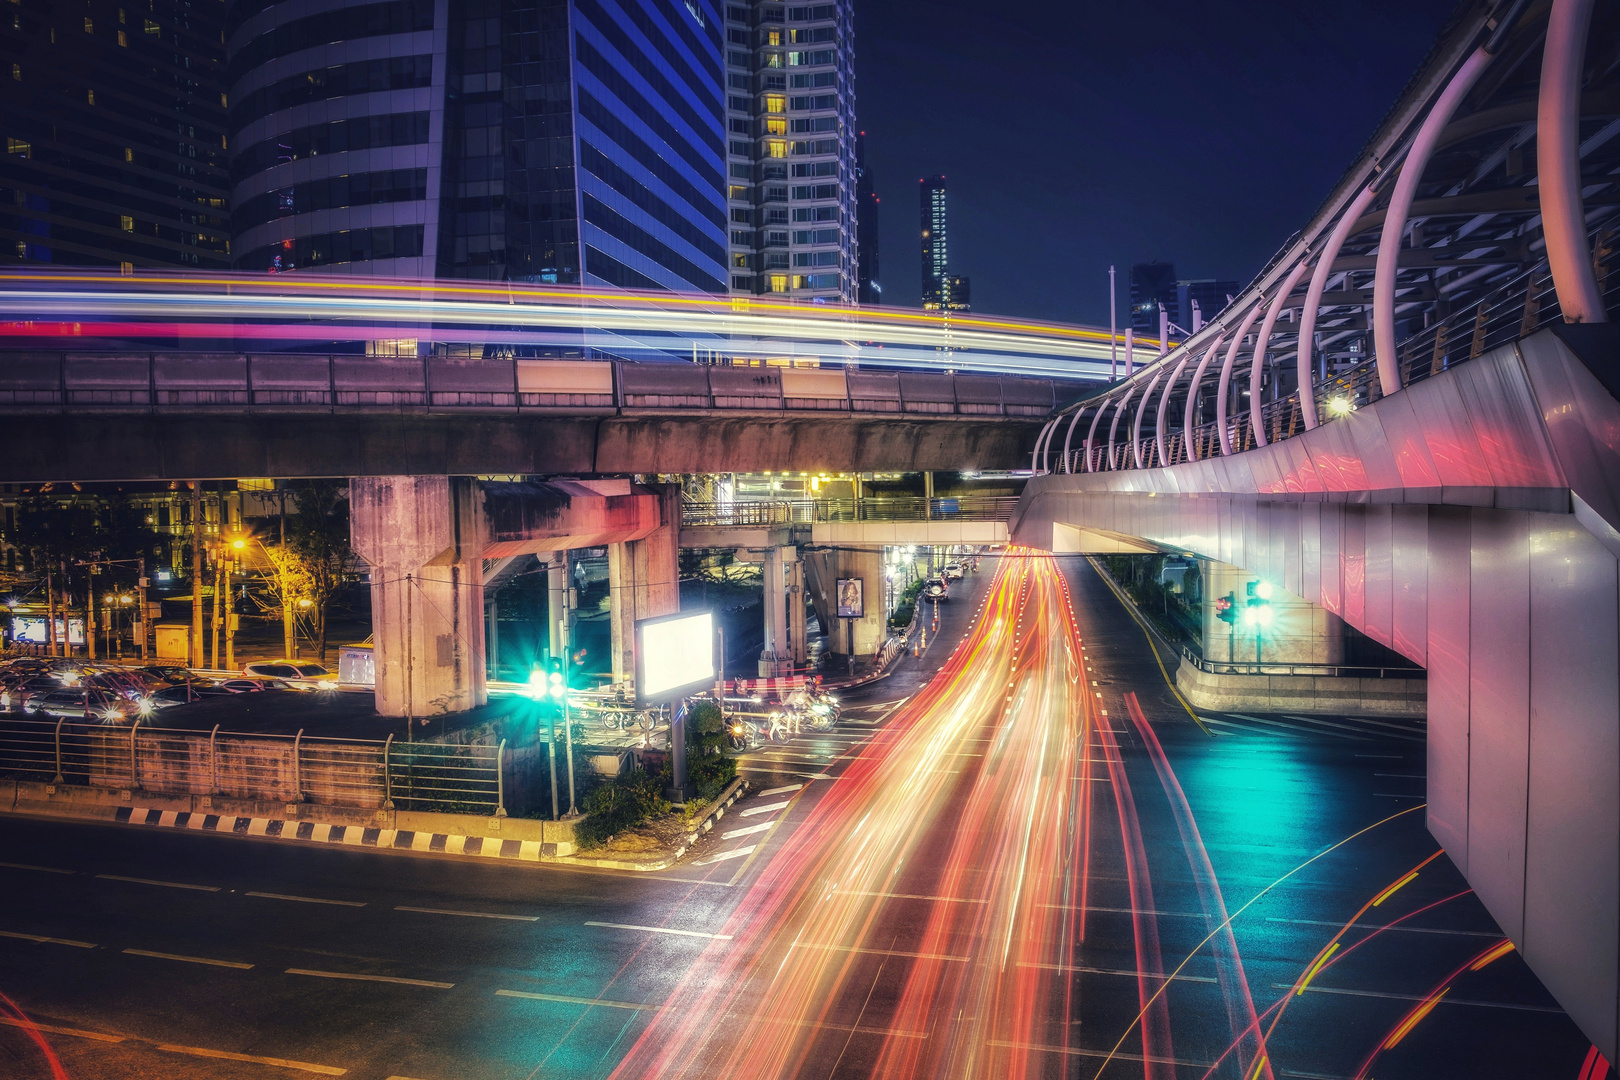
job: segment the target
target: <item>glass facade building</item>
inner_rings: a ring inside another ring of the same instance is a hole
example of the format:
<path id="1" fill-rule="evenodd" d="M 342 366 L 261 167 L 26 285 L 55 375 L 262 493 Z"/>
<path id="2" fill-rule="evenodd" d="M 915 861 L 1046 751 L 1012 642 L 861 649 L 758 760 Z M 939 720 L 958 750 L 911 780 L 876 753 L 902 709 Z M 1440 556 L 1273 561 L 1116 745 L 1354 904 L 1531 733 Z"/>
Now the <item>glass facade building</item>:
<path id="1" fill-rule="evenodd" d="M 920 231 L 922 260 L 921 275 L 921 291 L 923 306 L 926 310 L 961 311 L 970 308 L 969 278 L 951 273 L 950 261 L 946 179 L 942 174 L 919 180 Z"/>
<path id="2" fill-rule="evenodd" d="M 341 0 L 245 0 L 234 11 L 229 31 L 233 142 L 235 264 L 245 270 L 297 270 L 586 284 L 718 293 L 727 291 L 724 105 L 721 15 L 709 0 L 391 0 L 343 4 Z"/>
<path id="3" fill-rule="evenodd" d="M 726 102 L 730 285 L 732 293 L 782 295 L 845 303 L 855 301 L 857 282 L 854 54 L 851 0 L 807 5 L 734 1 L 726 5 Z"/>
<path id="4" fill-rule="evenodd" d="M 1174 263 L 1154 262 L 1133 264 L 1130 271 L 1130 325 L 1137 334 L 1157 338 L 1159 333 L 1159 307 L 1164 306 L 1171 323 L 1182 324 Z"/>
<path id="5" fill-rule="evenodd" d="M 856 143 L 856 215 L 857 299 L 860 304 L 880 304 L 883 298 L 879 267 L 879 198 L 875 190 L 874 180 L 865 159 L 865 132 L 858 132 Z"/>
<path id="6" fill-rule="evenodd" d="M 226 12 L 223 0 L 150 0 L 138 6 L 93 0 L 74 5 L 46 0 L 15 0 L 0 7 L 0 130 L 6 144 L 0 162 L 0 263 L 43 263 L 124 268 L 167 267 L 222 269 L 229 266 L 227 140 L 223 30 Z"/>

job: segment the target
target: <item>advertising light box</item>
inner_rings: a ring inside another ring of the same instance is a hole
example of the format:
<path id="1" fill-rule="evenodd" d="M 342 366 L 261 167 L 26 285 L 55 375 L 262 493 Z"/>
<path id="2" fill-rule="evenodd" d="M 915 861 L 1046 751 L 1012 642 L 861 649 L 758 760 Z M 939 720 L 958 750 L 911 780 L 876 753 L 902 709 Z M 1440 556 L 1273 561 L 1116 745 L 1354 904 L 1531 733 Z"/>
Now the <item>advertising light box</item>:
<path id="1" fill-rule="evenodd" d="M 714 617 L 711 611 L 703 610 L 637 621 L 635 625 L 636 645 L 636 695 L 639 704 L 656 704 L 669 702 L 696 690 L 712 686 L 716 679 Z"/>

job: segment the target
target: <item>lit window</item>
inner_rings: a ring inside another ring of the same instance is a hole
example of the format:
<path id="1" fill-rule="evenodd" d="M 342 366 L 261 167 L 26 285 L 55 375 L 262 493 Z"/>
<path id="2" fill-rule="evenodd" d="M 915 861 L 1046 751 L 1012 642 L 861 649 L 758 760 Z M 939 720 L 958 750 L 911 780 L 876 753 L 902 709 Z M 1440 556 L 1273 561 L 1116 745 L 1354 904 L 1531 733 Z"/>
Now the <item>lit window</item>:
<path id="1" fill-rule="evenodd" d="M 15 63 L 12 66 L 12 78 L 17 81 L 21 81 L 22 77 L 20 65 Z"/>
<path id="2" fill-rule="evenodd" d="M 773 158 L 782 158 L 787 156 L 787 143 L 783 140 L 776 140 L 774 139 L 769 141 L 768 146 L 769 156 Z"/>
<path id="3" fill-rule="evenodd" d="M 767 32 L 767 44 L 771 46 L 780 46 L 782 43 L 782 32 L 778 29 L 772 29 Z"/>
<path id="4" fill-rule="evenodd" d="M 132 148 L 126 147 L 124 149 L 124 160 L 127 162 L 133 162 L 133 152 Z"/>
<path id="5" fill-rule="evenodd" d="M 782 113 L 785 111 L 786 103 L 785 95 L 777 94 L 767 94 L 765 99 L 766 113 Z"/>
<path id="6" fill-rule="evenodd" d="M 31 146 L 28 142 L 8 137 L 6 141 L 8 154 L 18 154 L 25 158 L 30 157 Z"/>
<path id="7" fill-rule="evenodd" d="M 133 274 L 133 264 L 130 262 L 120 262 L 120 273 L 124 276 L 129 276 Z"/>
<path id="8" fill-rule="evenodd" d="M 766 130 L 768 134 L 777 135 L 783 135 L 787 133 L 787 122 L 785 117 L 770 117 L 766 119 Z"/>
<path id="9" fill-rule="evenodd" d="M 87 103 L 93 106 L 95 103 L 94 92 L 92 88 L 87 91 Z"/>
<path id="10" fill-rule="evenodd" d="M 781 68 L 783 65 L 783 56 L 779 53 L 771 53 L 766 55 L 766 66 L 770 68 Z"/>
<path id="11" fill-rule="evenodd" d="M 144 27 L 144 32 L 149 35 L 160 36 L 160 28 L 158 24 L 150 20 L 143 20 Z"/>
<path id="12" fill-rule="evenodd" d="M 117 34 L 118 43 L 120 47 L 127 47 L 127 36 L 124 31 L 120 30 Z"/>
<path id="13" fill-rule="evenodd" d="M 740 252 L 732 252 L 733 267 L 746 269 L 748 266 L 748 254 Z"/>
<path id="14" fill-rule="evenodd" d="M 88 34 L 93 34 L 93 20 L 89 17 L 84 18 L 84 32 Z"/>
<path id="15" fill-rule="evenodd" d="M 121 25 L 127 23 L 127 19 L 125 10 L 119 7 L 118 12 L 118 20 Z"/>
<path id="16" fill-rule="evenodd" d="M 134 225 L 132 217 L 125 215 L 120 215 L 120 226 L 123 231 L 132 232 Z"/>
<path id="17" fill-rule="evenodd" d="M 769 276 L 769 288 L 772 293 L 782 293 L 787 291 L 788 287 L 788 279 L 787 275 L 773 274 Z"/>

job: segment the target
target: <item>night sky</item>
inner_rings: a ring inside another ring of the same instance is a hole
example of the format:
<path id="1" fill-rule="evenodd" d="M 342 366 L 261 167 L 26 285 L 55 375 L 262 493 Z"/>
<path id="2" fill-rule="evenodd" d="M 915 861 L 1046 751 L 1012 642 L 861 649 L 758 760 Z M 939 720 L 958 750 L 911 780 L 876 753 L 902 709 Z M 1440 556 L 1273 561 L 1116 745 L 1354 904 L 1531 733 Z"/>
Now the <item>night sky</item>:
<path id="1" fill-rule="evenodd" d="M 1454 0 L 1249 0 L 1241 4 L 1164 0 L 1025 0 L 862 0 L 856 5 L 857 115 L 881 203 L 880 270 L 886 304 L 920 305 L 917 179 L 940 172 L 948 177 L 952 271 L 970 276 L 974 310 L 1107 326 L 1107 266 L 1117 265 L 1123 322 L 1131 262 L 1173 260 L 1179 277 L 1249 279 L 1318 206 L 1367 139 L 1432 46 Z"/>

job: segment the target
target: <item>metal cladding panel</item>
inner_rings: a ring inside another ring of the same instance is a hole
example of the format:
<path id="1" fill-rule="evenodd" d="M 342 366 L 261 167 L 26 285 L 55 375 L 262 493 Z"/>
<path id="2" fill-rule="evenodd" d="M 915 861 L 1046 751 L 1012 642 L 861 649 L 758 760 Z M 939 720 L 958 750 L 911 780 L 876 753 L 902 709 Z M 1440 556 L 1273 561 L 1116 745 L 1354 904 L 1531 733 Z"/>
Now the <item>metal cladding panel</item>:
<path id="1" fill-rule="evenodd" d="M 1617 977 L 1620 973 L 1620 926 L 1614 914 L 1620 905 L 1620 850 L 1614 842 L 1620 811 L 1620 639 L 1615 618 L 1620 609 L 1620 571 L 1614 556 L 1573 520 L 1537 518 L 1530 536 L 1530 693 L 1528 805 L 1523 934 L 1515 939 L 1526 961 L 1581 1028 L 1608 1055 L 1616 1046 Z"/>
<path id="2" fill-rule="evenodd" d="M 954 380 L 955 401 L 965 403 L 998 405 L 1002 403 L 1002 380 L 996 376 L 972 375 L 955 375 Z M 1046 397 L 1050 400 L 1050 392 Z M 1038 400 L 1034 404 L 1043 403 Z"/>
<path id="3" fill-rule="evenodd" d="M 1317 471 L 1308 449 L 1298 438 L 1283 441 L 1274 446 L 1274 453 L 1281 463 L 1283 490 L 1289 494 L 1318 495 L 1324 491 L 1324 484 Z"/>
<path id="4" fill-rule="evenodd" d="M 1393 626 L 1391 647 L 1420 665 L 1426 665 L 1428 562 L 1428 506 L 1391 506 L 1392 548 L 1392 608 Z"/>
<path id="5" fill-rule="evenodd" d="M 1279 461 L 1279 456 L 1275 448 L 1267 447 L 1239 455 L 1253 479 L 1254 491 L 1261 494 L 1281 495 L 1286 491 L 1284 473 L 1285 462 Z"/>
<path id="6" fill-rule="evenodd" d="M 1051 380 L 1027 378 L 1000 377 L 1000 400 L 1009 405 L 1019 405 L 1042 406 L 1049 408 L 1055 407 L 1057 400 L 1055 382 Z M 959 387 L 959 400 L 973 400 L 961 398 L 961 391 Z M 958 376 L 959 381 L 968 378 L 967 376 Z"/>
<path id="7" fill-rule="evenodd" d="M 274 390 L 324 393 L 330 390 L 331 367 L 329 357 L 325 355 L 262 354 L 252 356 L 250 362 L 251 379 L 255 390 Z"/>
<path id="8" fill-rule="evenodd" d="M 626 363 L 618 365 L 622 392 L 626 395 L 653 396 L 709 397 L 708 367 L 681 363 Z"/>
<path id="9" fill-rule="evenodd" d="M 1487 487 L 1492 483 L 1489 467 L 1483 458 L 1468 409 L 1462 397 L 1457 380 L 1460 370 L 1447 373 L 1452 377 L 1435 378 L 1413 385 L 1405 393 L 1422 432 L 1441 484 L 1445 488 L 1468 488 Z"/>
<path id="10" fill-rule="evenodd" d="M 338 391 L 425 392 L 424 380 L 425 369 L 421 360 L 416 358 L 391 358 L 348 356 L 336 356 L 333 360 L 333 379 Z"/>
<path id="11" fill-rule="evenodd" d="M 63 363 L 61 378 L 68 390 L 108 389 L 148 391 L 149 387 L 150 369 L 148 356 L 144 354 L 129 356 L 84 356 L 68 354 Z M 57 375 L 54 370 L 50 373 L 48 385 L 54 390 L 57 385 Z"/>
<path id="12" fill-rule="evenodd" d="M 1529 586 L 1529 515 L 1525 512 L 1477 510 L 1472 519 L 1470 598 L 1469 883 L 1503 931 L 1515 941 L 1523 941 L 1529 720 L 1530 591 Z"/>
<path id="13" fill-rule="evenodd" d="M 879 400 L 900 401 L 899 374 L 861 372 L 852 371 L 847 373 L 849 397 L 864 400 Z"/>
<path id="14" fill-rule="evenodd" d="M 1353 445 L 1364 466 L 1366 484 L 1363 491 L 1384 491 L 1400 489 L 1401 477 L 1385 432 L 1382 426 L 1380 411 L 1374 409 L 1354 412 L 1337 422 L 1346 425 Z"/>
<path id="15" fill-rule="evenodd" d="M 1302 510 L 1306 504 L 1291 502 L 1279 505 L 1276 522 L 1281 528 L 1274 535 L 1274 542 L 1281 545 L 1280 554 L 1283 586 L 1287 590 L 1301 596 L 1304 588 L 1302 573 Z"/>
<path id="16" fill-rule="evenodd" d="M 711 366 L 694 368 L 700 374 L 707 372 L 709 388 L 715 397 L 781 397 L 783 379 L 775 369 Z"/>
<path id="17" fill-rule="evenodd" d="M 1300 538 L 1301 584 L 1298 591 L 1300 596 L 1310 602 L 1320 605 L 1322 573 L 1320 563 L 1321 541 L 1321 519 L 1323 515 L 1338 512 L 1319 503 L 1303 503 L 1300 510 Z"/>
<path id="18" fill-rule="evenodd" d="M 1428 513 L 1427 665 L 1427 824 L 1431 833 L 1466 877 L 1470 872 L 1468 834 L 1469 799 L 1470 643 L 1471 512 L 1463 508 L 1433 507 Z"/>
<path id="19" fill-rule="evenodd" d="M 1390 504 L 1367 506 L 1364 518 L 1364 586 L 1365 604 L 1363 633 L 1387 646 L 1393 647 L 1393 529 Z"/>
<path id="20" fill-rule="evenodd" d="M 1344 605 L 1342 612 L 1338 612 L 1344 620 L 1358 629 L 1366 629 L 1366 561 L 1367 507 L 1363 505 L 1347 505 L 1342 519 L 1343 523 L 1339 552 Z"/>
<path id="21" fill-rule="evenodd" d="M 779 371 L 784 396 L 794 398 L 845 399 L 850 395 L 845 370 L 838 368 L 818 368 L 814 369 L 788 368 Z"/>
<path id="22" fill-rule="evenodd" d="M 1495 486 L 1507 488 L 1538 488 L 1567 486 L 1545 433 L 1537 405 L 1516 348 L 1508 347 L 1490 352 L 1455 370 L 1458 390 L 1473 421 L 1473 430 Z"/>
<path id="23" fill-rule="evenodd" d="M 1357 450 L 1350 425 L 1342 421 L 1334 421 L 1322 425 L 1300 437 L 1298 441 L 1309 453 L 1325 492 L 1367 491 L 1369 484 L 1366 467 Z"/>
<path id="24" fill-rule="evenodd" d="M 461 359 L 445 357 L 434 357 L 429 360 L 429 379 L 434 393 L 493 393 L 516 394 L 514 363 L 510 360 Z"/>
<path id="25" fill-rule="evenodd" d="M 63 358 L 60 353 L 7 353 L 0 363 L 0 390 L 24 390 L 57 391 L 60 386 Z"/>
<path id="26" fill-rule="evenodd" d="M 898 375 L 902 399 L 908 402 L 954 403 L 956 400 L 953 376 L 943 374 L 903 372 Z"/>
<path id="27" fill-rule="evenodd" d="M 1620 522 L 1620 403 L 1567 346 L 1552 333 L 1539 334 L 1520 342 L 1522 357 L 1552 446 L 1570 488 L 1611 525 Z"/>
<path id="28" fill-rule="evenodd" d="M 1424 433 L 1415 411 L 1412 396 L 1408 393 L 1385 398 L 1378 403 L 1377 414 L 1389 445 L 1402 486 L 1408 489 L 1432 489 L 1441 486 L 1440 476 L 1430 453 Z M 1428 383 L 1422 383 L 1412 388 L 1417 390 Z"/>
<path id="29" fill-rule="evenodd" d="M 247 358 L 240 354 L 194 354 L 172 355 L 158 354 L 152 360 L 152 379 L 158 389 L 198 389 L 234 391 L 247 389 Z"/>

